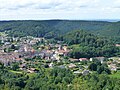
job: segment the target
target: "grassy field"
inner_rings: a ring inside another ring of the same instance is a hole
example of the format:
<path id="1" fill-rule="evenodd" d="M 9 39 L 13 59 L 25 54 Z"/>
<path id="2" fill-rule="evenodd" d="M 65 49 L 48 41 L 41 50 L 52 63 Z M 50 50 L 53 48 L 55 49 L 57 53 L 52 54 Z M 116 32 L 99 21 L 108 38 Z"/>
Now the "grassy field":
<path id="1" fill-rule="evenodd" d="M 115 73 L 110 75 L 110 77 L 116 78 L 120 78 L 120 71 L 118 71 Z"/>
<path id="2" fill-rule="evenodd" d="M 18 71 L 9 70 L 10 72 L 15 73 L 22 74 L 24 72 Z"/>

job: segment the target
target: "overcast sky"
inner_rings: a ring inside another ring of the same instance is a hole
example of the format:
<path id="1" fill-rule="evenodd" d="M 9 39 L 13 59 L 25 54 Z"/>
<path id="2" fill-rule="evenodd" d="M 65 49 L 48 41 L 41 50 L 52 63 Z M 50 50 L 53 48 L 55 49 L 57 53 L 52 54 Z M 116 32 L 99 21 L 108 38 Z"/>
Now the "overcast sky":
<path id="1" fill-rule="evenodd" d="M 36 20 L 53 19 L 76 19 L 80 20 L 87 19 L 120 19 L 120 0 L 0 0 L 0 20 Z"/>

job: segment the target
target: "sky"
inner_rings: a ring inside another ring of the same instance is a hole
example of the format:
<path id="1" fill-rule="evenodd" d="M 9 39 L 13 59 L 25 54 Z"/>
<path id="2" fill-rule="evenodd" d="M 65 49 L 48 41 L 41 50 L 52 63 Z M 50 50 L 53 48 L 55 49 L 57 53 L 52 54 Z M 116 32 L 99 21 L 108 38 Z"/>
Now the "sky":
<path id="1" fill-rule="evenodd" d="M 82 20 L 105 19 L 120 19 L 120 0 L 0 0 L 0 20 L 40 20 L 57 19 L 61 19 L 78 20 Z"/>

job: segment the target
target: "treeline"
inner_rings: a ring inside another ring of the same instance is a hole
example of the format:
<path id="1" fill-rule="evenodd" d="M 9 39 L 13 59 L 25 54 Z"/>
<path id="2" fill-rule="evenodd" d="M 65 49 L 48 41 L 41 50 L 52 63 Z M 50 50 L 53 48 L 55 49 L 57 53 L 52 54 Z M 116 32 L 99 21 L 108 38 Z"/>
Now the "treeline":
<path id="1" fill-rule="evenodd" d="M 118 47 L 116 47 L 114 43 L 112 43 L 114 42 L 108 39 L 96 36 L 90 33 L 86 32 L 82 30 L 76 30 L 78 31 L 73 31 L 69 33 L 64 36 L 63 37 L 63 41 L 64 41 L 69 45 L 71 45 L 72 50 L 70 54 L 70 57 L 75 58 L 79 58 L 83 57 L 81 58 L 85 57 L 87 58 L 94 57 L 99 57 L 101 56 L 110 57 L 119 55 L 119 51 L 120 51 Z"/>
<path id="2" fill-rule="evenodd" d="M 5 22 L 2 24 L 0 24 L 0 31 L 6 31 L 6 34 L 7 32 L 9 36 L 19 37 L 26 36 L 42 37 L 44 37 L 46 34 L 51 32 L 52 34 L 53 30 L 54 30 L 58 31 L 56 29 L 52 27 L 48 24 L 43 22 L 33 21 L 8 21 L 10 22 Z"/>
<path id="3" fill-rule="evenodd" d="M 49 70 L 41 67 L 41 68 L 37 69 L 40 70 L 36 73 L 28 73 L 20 71 L 21 72 L 17 71 L 13 71 L 10 69 L 6 67 L 6 69 L 1 63 L 0 72 L 0 90 L 55 90 L 62 89 L 60 90 L 65 90 L 69 87 L 67 85 L 71 84 L 73 80 L 75 77 L 71 71 L 67 69 L 56 68 L 50 69 Z"/>
<path id="4" fill-rule="evenodd" d="M 58 68 L 56 67 L 52 69 L 39 68 L 39 72 L 38 73 L 28 74 L 24 72 L 22 74 L 22 72 L 20 73 L 16 71 L 12 71 L 7 68 L 0 66 L 0 90 L 89 90 L 119 90 L 120 88 L 120 79 L 118 78 L 110 78 L 107 73 L 102 74 L 94 73 L 84 76 L 80 74 L 78 75 L 74 75 L 70 70 L 63 68 Z"/>
<path id="5" fill-rule="evenodd" d="M 32 36 L 41 37 L 52 38 L 56 38 L 71 31 L 78 30 L 83 30 L 91 32 L 97 35 L 104 36 L 113 36 L 111 37 L 115 36 L 115 37 L 120 35 L 120 22 L 113 22 L 97 21 L 90 21 L 70 20 L 44 20 L 42 21 L 0 21 L 0 31 L 7 31 L 10 36 L 30 36 L 28 35 Z"/>
<path id="6" fill-rule="evenodd" d="M 93 73 L 90 75 L 77 78 L 75 78 L 74 89 L 70 89 L 73 90 L 119 90 L 120 88 L 120 84 L 119 86 L 120 82 L 120 79 L 118 78 L 111 78 L 107 75 L 105 74 L 101 74 Z"/>

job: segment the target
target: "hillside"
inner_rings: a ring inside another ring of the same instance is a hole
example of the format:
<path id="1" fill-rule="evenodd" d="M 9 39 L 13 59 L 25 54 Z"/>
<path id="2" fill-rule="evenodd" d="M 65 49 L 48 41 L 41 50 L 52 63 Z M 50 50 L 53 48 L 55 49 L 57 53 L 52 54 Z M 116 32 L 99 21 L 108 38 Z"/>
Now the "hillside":
<path id="1" fill-rule="evenodd" d="M 103 56 L 108 57 L 115 56 L 119 53 L 119 49 L 116 47 L 114 45 L 111 41 L 111 40 L 99 37 L 92 34 L 84 31 L 85 30 L 77 30 L 79 31 L 74 31 L 67 33 L 64 37 L 63 35 L 63 40 L 72 48 L 72 52 L 70 53 L 70 57 L 75 58 L 82 58 L 86 57 L 87 58 L 94 57 Z"/>
<path id="2" fill-rule="evenodd" d="M 119 38 L 119 27 L 120 22 L 112 23 L 108 22 L 86 21 L 70 21 L 51 20 L 47 21 L 0 21 L 0 31 L 4 31 L 11 36 L 25 36 L 30 35 L 35 37 L 11 37 L 7 36 L 6 34 L 1 32 L 1 38 L 0 42 L 1 48 L 0 53 L 0 90 L 89 90 L 120 90 L 120 80 L 119 76 L 120 72 L 120 66 L 119 62 L 120 52 L 120 47 L 116 47 L 114 41 L 112 40 L 113 36 Z M 63 40 L 63 43 L 58 41 L 57 39 Z M 38 37 L 45 37 L 45 39 L 37 38 Z M 112 36 L 112 38 L 107 38 L 105 37 Z"/>
<path id="3" fill-rule="evenodd" d="M 9 35 L 14 36 L 12 35 L 17 36 L 23 36 L 30 35 L 39 37 L 43 37 L 44 36 L 48 38 L 57 37 L 60 35 L 62 35 L 68 32 L 75 30 L 84 30 L 89 31 L 93 33 L 102 36 L 100 35 L 105 36 L 119 36 L 120 34 L 120 22 L 113 22 L 97 21 L 84 21 L 76 20 L 78 21 L 72 20 L 44 20 L 42 21 L 0 21 L 0 31 L 5 31 L 9 32 Z"/>

